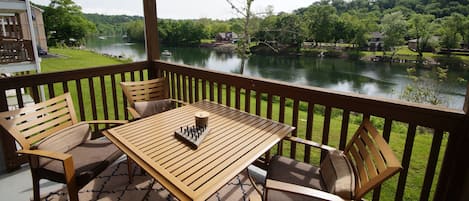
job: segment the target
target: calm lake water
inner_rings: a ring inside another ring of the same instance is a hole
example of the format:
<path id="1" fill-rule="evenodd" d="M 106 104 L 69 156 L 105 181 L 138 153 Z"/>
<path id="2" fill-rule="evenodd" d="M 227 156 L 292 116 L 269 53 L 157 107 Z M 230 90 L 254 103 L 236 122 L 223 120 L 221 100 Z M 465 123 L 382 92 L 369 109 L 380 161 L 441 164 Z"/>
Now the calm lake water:
<path id="1" fill-rule="evenodd" d="M 406 68 L 413 64 L 398 64 L 376 63 L 339 59 L 279 56 L 262 56 L 254 55 L 247 59 L 243 75 L 279 80 L 302 85 L 321 87 L 339 91 L 356 93 L 398 99 L 406 85 L 413 82 L 407 76 Z M 173 55 L 169 57 L 161 56 L 162 60 L 226 72 L 239 73 L 242 60 L 235 54 L 229 54 L 217 53 L 211 49 L 199 48 L 167 47 L 161 47 L 161 50 L 169 50 Z M 123 42 L 120 38 L 109 37 L 105 39 L 91 38 L 87 40 L 87 48 L 102 53 L 130 58 L 135 61 L 141 61 L 146 59 L 145 48 L 143 44 Z M 442 90 L 441 95 L 445 101 L 444 105 L 451 108 L 462 109 L 467 85 L 456 81 L 459 76 L 469 81 L 469 71 L 448 71 L 448 80 L 440 84 Z M 419 74 L 429 73 L 431 71 L 424 69 L 417 72 Z M 437 80 L 430 80 L 428 85 L 437 84 Z"/>

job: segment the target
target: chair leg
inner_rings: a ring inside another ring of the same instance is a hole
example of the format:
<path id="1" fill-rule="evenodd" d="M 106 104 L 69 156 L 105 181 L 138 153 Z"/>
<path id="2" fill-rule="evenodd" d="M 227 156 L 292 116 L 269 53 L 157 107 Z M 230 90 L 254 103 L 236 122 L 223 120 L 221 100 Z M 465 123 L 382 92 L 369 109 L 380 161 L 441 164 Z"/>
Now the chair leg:
<path id="1" fill-rule="evenodd" d="M 33 186 L 33 197 L 34 201 L 40 201 L 40 186 L 39 184 L 40 178 L 35 170 L 31 169 L 32 178 Z"/>
<path id="2" fill-rule="evenodd" d="M 69 200 L 72 201 L 79 201 L 78 196 L 78 189 L 75 182 L 71 183 L 67 183 L 67 188 L 70 200 L 69 198 Z"/>
<path id="3" fill-rule="evenodd" d="M 133 182 L 133 178 L 132 163 L 132 159 L 130 159 L 127 155 L 127 161 L 128 171 L 129 183 L 132 183 Z"/>

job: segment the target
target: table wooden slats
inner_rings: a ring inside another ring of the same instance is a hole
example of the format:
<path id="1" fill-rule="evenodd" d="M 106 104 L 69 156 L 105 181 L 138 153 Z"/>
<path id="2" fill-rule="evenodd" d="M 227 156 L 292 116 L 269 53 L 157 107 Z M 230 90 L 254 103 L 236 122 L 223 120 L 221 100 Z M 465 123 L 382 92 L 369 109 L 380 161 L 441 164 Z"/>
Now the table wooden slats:
<path id="1" fill-rule="evenodd" d="M 296 128 L 208 101 L 201 101 L 196 103 L 151 116 L 131 123 L 110 129 L 104 132 L 106 136 L 177 198 L 181 200 L 204 200 L 209 197 L 264 153 Z M 199 147 L 195 150 L 174 136 L 174 132 L 182 127 L 189 126 L 195 123 L 194 114 L 198 111 L 206 111 L 210 113 L 208 124 L 211 130 Z"/>

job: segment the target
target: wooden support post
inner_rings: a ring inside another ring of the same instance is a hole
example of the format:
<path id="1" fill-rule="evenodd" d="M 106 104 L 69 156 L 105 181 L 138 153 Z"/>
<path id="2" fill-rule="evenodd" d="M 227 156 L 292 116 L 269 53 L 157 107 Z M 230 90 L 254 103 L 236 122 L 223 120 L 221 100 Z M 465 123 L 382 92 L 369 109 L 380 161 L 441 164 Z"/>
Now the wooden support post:
<path id="1" fill-rule="evenodd" d="M 465 114 L 463 123 L 453 132 L 450 132 L 447 147 L 442 165 L 434 200 L 456 200 L 460 201 L 467 200 L 468 195 L 464 192 L 469 188 L 469 164 L 468 160 L 464 160 L 467 158 L 467 144 L 469 144 L 469 84 L 467 88 L 463 110 Z"/>
<path id="2" fill-rule="evenodd" d="M 158 75 L 156 67 L 153 61 L 160 59 L 160 53 L 158 35 L 157 11 L 156 8 L 156 0 L 143 0 L 144 13 L 145 25 L 145 41 L 147 54 L 148 68 L 148 75 L 149 79 L 153 79 Z"/>

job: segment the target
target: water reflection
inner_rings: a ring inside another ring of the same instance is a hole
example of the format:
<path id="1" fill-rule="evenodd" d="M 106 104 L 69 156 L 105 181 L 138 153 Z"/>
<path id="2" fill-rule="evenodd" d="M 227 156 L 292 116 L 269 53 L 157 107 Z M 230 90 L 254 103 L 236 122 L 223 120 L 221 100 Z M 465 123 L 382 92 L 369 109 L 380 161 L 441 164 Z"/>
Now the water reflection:
<path id="1" fill-rule="evenodd" d="M 162 51 L 166 49 L 173 53 L 171 57 L 161 57 L 161 59 L 171 62 L 184 64 L 226 72 L 237 73 L 245 75 L 284 81 L 297 84 L 321 87 L 339 91 L 360 93 L 369 95 L 393 98 L 398 98 L 402 91 L 411 80 L 407 76 L 406 70 L 410 65 L 378 63 L 370 63 L 359 61 L 354 61 L 339 59 L 329 59 L 325 58 L 321 59 L 305 57 L 265 56 L 254 55 L 245 61 L 245 67 L 241 68 L 243 60 L 235 54 L 230 54 L 218 53 L 209 49 L 200 48 L 168 47 L 161 46 Z M 99 52 L 115 55 L 124 55 L 133 59 L 134 61 L 145 60 L 146 56 L 143 45 L 126 43 L 118 38 L 109 38 L 105 40 L 94 39 L 88 41 L 88 47 Z M 466 86 L 456 81 L 458 77 L 469 80 L 469 73 L 466 71 L 461 71 L 451 70 L 448 74 L 448 82 L 440 83 L 435 79 L 431 80 L 433 84 L 438 85 L 442 88 L 443 98 L 448 99 L 447 105 L 452 108 L 456 108 L 461 109 L 463 104 Z M 428 69 L 419 69 L 416 75 L 422 75 L 431 71 Z"/>

